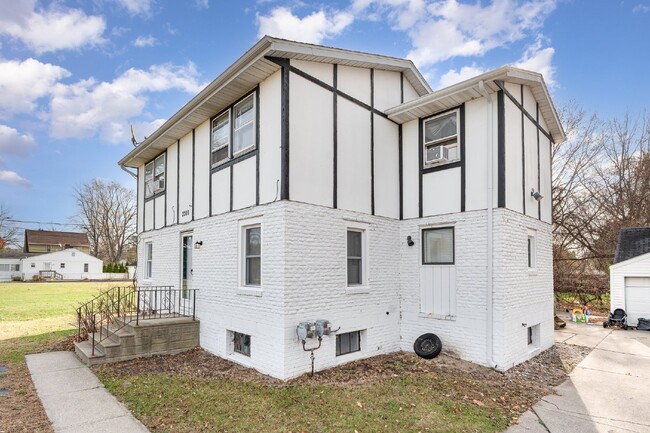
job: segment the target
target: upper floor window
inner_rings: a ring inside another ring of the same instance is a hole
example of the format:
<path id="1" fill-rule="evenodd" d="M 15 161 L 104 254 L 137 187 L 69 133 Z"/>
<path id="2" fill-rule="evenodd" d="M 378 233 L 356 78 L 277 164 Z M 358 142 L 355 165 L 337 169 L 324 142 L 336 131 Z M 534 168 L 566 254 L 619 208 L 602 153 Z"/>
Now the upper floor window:
<path id="1" fill-rule="evenodd" d="M 459 122 L 459 109 L 430 118 L 424 121 L 424 164 L 429 166 L 434 165 L 443 164 L 456 161 L 460 159 L 458 126 Z"/>
<path id="2" fill-rule="evenodd" d="M 239 102 L 229 109 L 212 120 L 211 128 L 212 132 L 211 139 L 211 161 L 213 166 L 228 160 L 232 156 L 236 156 L 243 153 L 248 150 L 255 147 L 256 143 L 256 138 L 255 129 L 256 125 L 255 92 L 251 94 Z"/>
<path id="3" fill-rule="evenodd" d="M 165 154 L 162 154 L 152 161 L 145 165 L 145 199 L 165 190 Z"/>
<path id="4" fill-rule="evenodd" d="M 213 165 L 228 159 L 229 153 L 228 146 L 230 142 L 230 109 L 228 111 L 219 116 L 212 121 L 212 146 L 211 144 L 212 162 Z"/>

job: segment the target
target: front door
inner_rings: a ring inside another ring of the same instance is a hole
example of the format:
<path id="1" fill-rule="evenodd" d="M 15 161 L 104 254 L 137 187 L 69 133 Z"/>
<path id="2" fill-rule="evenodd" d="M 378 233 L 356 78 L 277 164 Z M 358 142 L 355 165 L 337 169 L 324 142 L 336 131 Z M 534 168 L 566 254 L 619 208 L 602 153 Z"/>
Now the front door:
<path id="1" fill-rule="evenodd" d="M 190 298 L 191 300 L 192 276 L 193 271 L 192 267 L 193 239 L 192 234 L 182 234 L 181 281 L 181 291 L 180 313 L 185 314 L 188 310 Z"/>
<path id="2" fill-rule="evenodd" d="M 51 262 L 44 262 L 44 270 L 48 270 L 47 271 L 51 270 Z"/>

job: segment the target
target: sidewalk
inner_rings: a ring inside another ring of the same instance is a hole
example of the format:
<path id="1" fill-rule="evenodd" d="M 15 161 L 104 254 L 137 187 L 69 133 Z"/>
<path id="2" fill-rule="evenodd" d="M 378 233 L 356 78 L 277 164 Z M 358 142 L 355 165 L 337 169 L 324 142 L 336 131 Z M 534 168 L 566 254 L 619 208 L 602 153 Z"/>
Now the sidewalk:
<path id="1" fill-rule="evenodd" d="M 111 432 L 120 433 L 127 432 L 144 433 L 149 432 L 129 411 L 126 407 L 115 399 L 104 387 L 94 374 L 71 352 L 52 352 L 25 356 L 27 364 L 40 399 L 56 433 L 72 433 L 80 432 L 107 433 Z"/>
<path id="2" fill-rule="evenodd" d="M 590 347 L 594 350 L 576 367 L 567 380 L 556 388 L 557 394 L 545 397 L 521 417 L 518 424 L 509 428 L 506 433 L 566 433 L 650 432 L 650 392 L 650 367 L 650 332 L 613 329 L 605 329 L 599 324 L 590 325 L 568 322 L 566 328 L 555 332 L 555 341 L 580 346 Z"/>

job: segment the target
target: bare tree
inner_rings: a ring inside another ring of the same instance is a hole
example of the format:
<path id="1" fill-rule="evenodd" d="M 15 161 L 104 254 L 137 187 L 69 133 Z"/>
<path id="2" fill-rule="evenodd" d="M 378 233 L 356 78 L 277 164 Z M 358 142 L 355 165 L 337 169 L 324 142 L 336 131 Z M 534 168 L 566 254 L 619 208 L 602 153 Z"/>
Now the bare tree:
<path id="1" fill-rule="evenodd" d="M 115 182 L 106 183 L 97 178 L 90 182 L 77 187 L 74 194 L 78 210 L 77 219 L 88 235 L 91 246 L 91 253 L 112 263 L 116 263 L 125 258 L 125 252 L 136 231 L 135 225 L 137 216 L 135 193 Z"/>
<path id="2" fill-rule="evenodd" d="M 20 229 L 14 225 L 12 221 L 13 217 L 7 208 L 2 204 L 0 204 L 0 252 L 10 246 L 18 247 L 20 244 L 20 239 L 19 235 Z"/>

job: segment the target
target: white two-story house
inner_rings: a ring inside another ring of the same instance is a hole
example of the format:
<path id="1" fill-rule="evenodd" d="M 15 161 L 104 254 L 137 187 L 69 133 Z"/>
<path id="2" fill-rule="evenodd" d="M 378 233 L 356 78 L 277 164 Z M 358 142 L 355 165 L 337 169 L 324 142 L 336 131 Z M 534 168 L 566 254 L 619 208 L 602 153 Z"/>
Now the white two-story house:
<path id="1" fill-rule="evenodd" d="M 566 139 L 541 74 L 506 66 L 434 93 L 411 61 L 389 57 L 264 37 L 118 163 L 137 170 L 138 212 L 138 285 L 169 285 L 196 290 L 196 314 L 200 321 L 200 343 L 205 350 L 281 379 L 291 378 L 311 370 L 311 361 L 295 331 L 298 323 L 328 319 L 336 332 L 324 337 L 320 348 L 314 352 L 316 370 L 379 354 L 413 350 L 414 341 L 424 333 L 436 333 L 444 349 L 473 362 L 505 370 L 553 345 L 553 291 L 551 237 L 551 144 Z"/>

